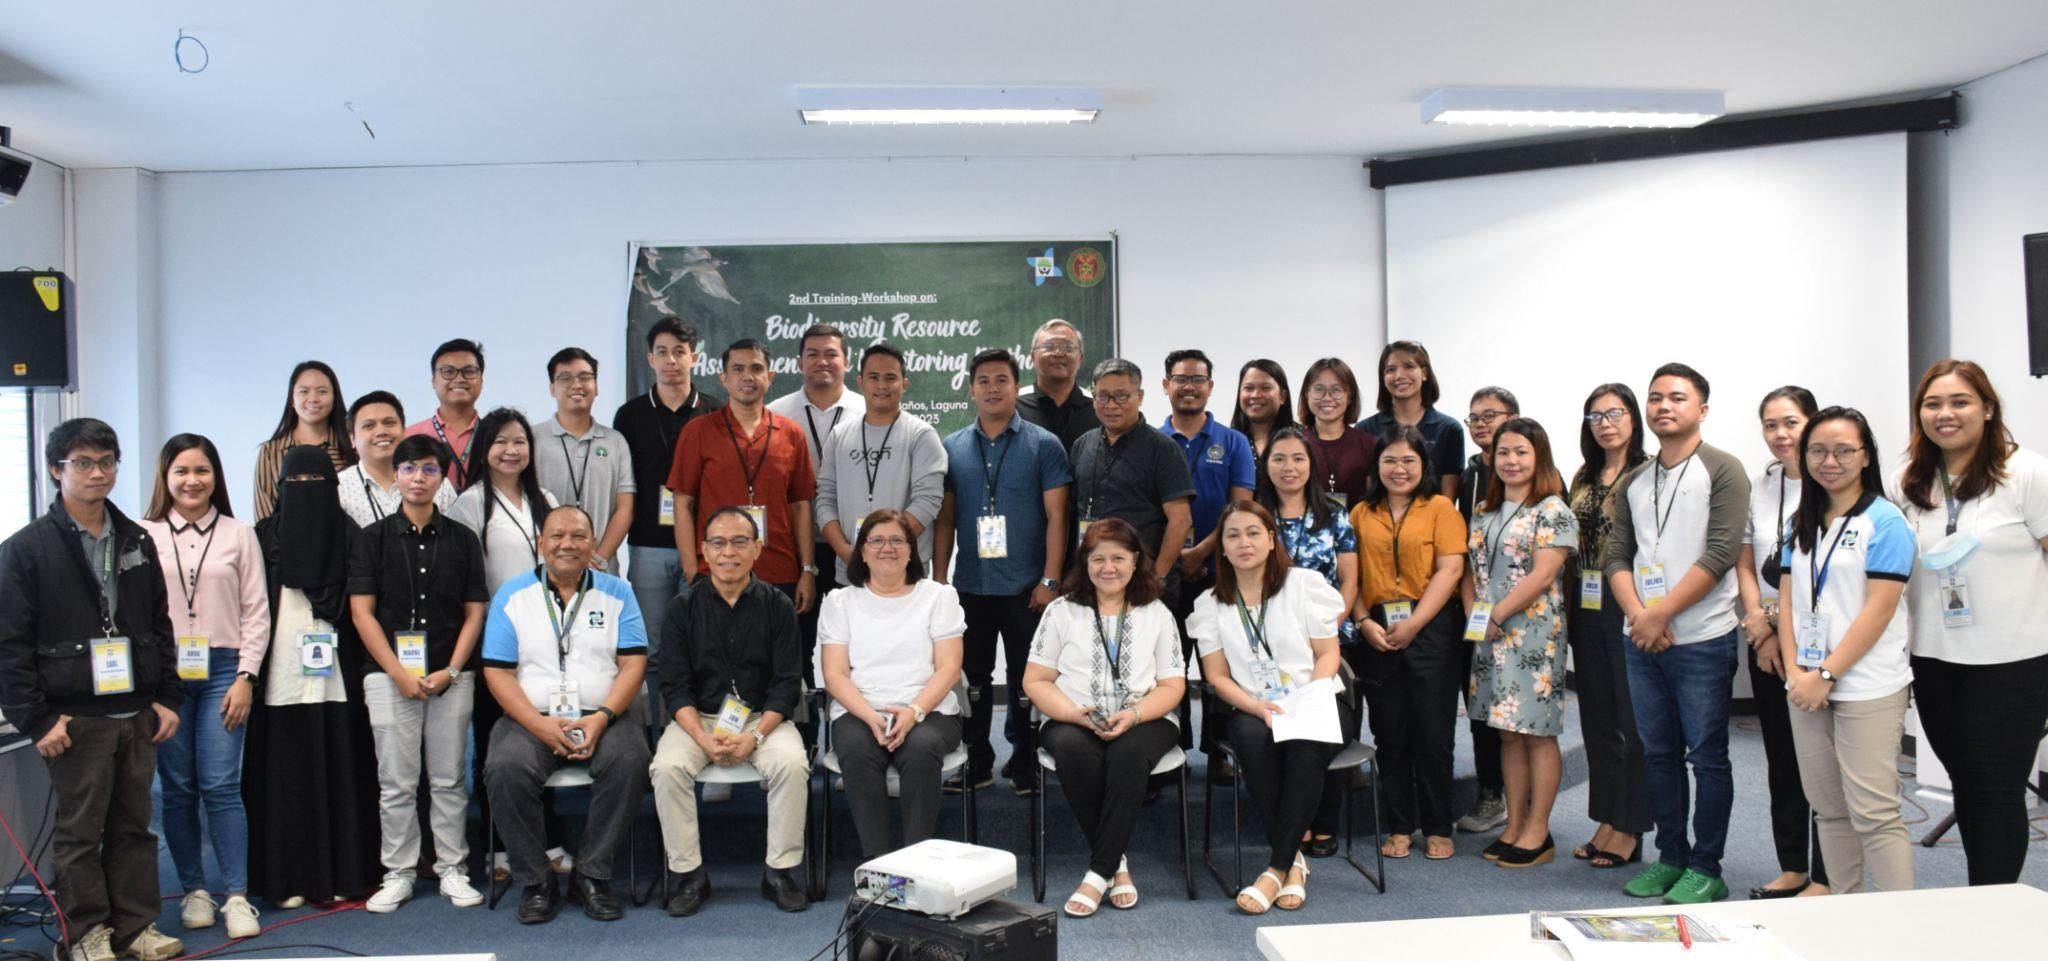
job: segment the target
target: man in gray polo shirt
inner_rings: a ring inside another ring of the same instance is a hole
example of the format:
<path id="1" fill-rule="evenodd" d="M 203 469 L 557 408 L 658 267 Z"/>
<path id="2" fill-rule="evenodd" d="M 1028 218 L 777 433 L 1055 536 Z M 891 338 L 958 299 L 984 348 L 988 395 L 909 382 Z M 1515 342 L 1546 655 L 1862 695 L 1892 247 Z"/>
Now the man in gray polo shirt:
<path id="1" fill-rule="evenodd" d="M 889 344 L 876 343 L 863 350 L 858 381 L 866 402 L 865 414 L 840 425 L 825 440 L 818 476 L 816 519 L 826 541 L 841 562 L 836 567 L 836 580 L 845 586 L 861 521 L 875 510 L 886 508 L 909 513 L 920 558 L 932 561 L 932 527 L 943 502 L 948 456 L 936 429 L 920 417 L 902 414 L 899 403 L 908 385 L 903 353 Z"/>
<path id="2" fill-rule="evenodd" d="M 598 395 L 597 360 L 582 348 L 570 347 L 558 351 L 548 362 L 550 393 L 557 402 L 557 414 L 537 427 L 532 449 L 539 482 L 563 506 L 577 506 L 590 516 L 598 545 L 591 565 L 610 572 L 617 572 L 616 554 L 632 526 L 635 485 L 630 448 L 624 435 L 595 421 L 590 411 Z M 492 437 L 476 439 L 479 456 L 490 459 Z"/>

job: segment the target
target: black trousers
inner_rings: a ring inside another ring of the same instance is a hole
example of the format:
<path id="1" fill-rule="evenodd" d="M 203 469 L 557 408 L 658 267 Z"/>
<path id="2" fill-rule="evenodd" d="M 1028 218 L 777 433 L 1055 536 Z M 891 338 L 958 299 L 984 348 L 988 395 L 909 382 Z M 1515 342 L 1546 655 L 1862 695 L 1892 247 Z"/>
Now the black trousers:
<path id="1" fill-rule="evenodd" d="M 1385 801 L 1389 835 L 1409 835 L 1419 829 L 1427 836 L 1452 836 L 1454 818 L 1451 799 L 1457 699 L 1471 660 L 1470 644 L 1462 639 L 1464 620 L 1457 604 L 1449 602 L 1405 650 L 1391 654 L 1374 650 L 1364 641 L 1348 646 L 1344 651 L 1362 682 L 1368 719 L 1377 751 L 1378 791 Z M 1329 775 L 1315 825 L 1317 834 L 1334 834 L 1341 796 L 1351 772 L 1342 770 Z"/>
<path id="2" fill-rule="evenodd" d="M 1765 746 L 1772 835 L 1781 871 L 1804 873 L 1815 883 L 1828 884 L 1812 810 L 1804 794 L 1791 727 L 1791 714 L 1783 679 L 1759 667 L 1754 647 L 1747 654 L 1749 676 Z M 1779 616 L 1790 616 L 1789 610 Z"/>
<path id="3" fill-rule="evenodd" d="M 1643 747 L 1637 731 L 1629 686 L 1622 629 L 1624 618 L 1618 604 L 1603 596 L 1603 607 L 1597 611 L 1579 608 L 1575 597 L 1570 600 L 1568 632 L 1580 703 L 1580 713 L 1588 770 L 1588 817 L 1628 834 L 1643 834 L 1653 827 Z M 1797 769 L 1791 773 L 1797 791 Z"/>
<path id="4" fill-rule="evenodd" d="M 942 801 L 941 770 L 944 759 L 960 744 L 961 723 L 955 716 L 934 713 L 912 727 L 903 744 L 892 753 L 877 742 L 867 723 L 849 713 L 831 723 L 832 742 L 845 780 L 845 792 L 865 858 L 874 859 L 895 850 L 889 816 L 888 771 L 893 763 L 898 772 L 899 794 L 903 810 L 903 848 L 930 839 L 934 835 Z"/>
<path id="5" fill-rule="evenodd" d="M 1030 607 L 1032 589 L 1013 595 L 959 594 L 967 625 L 963 640 L 963 668 L 972 708 L 964 722 L 961 740 L 969 749 L 968 783 L 976 783 L 992 770 L 995 754 L 991 739 L 993 712 L 993 675 L 999 636 L 1004 654 L 1008 707 L 1005 731 L 1013 747 L 1012 756 L 1021 765 L 1034 764 L 1035 744 L 1031 724 L 1016 722 L 1022 716 L 1023 682 L 1030 646 L 1042 615 Z M 1019 770 L 1030 772 L 1030 766 L 1019 766 Z"/>
<path id="6" fill-rule="evenodd" d="M 1330 762 L 1344 745 L 1300 740 L 1276 743 L 1264 719 L 1238 711 L 1230 711 L 1227 723 L 1228 738 L 1238 760 L 1238 774 L 1265 828 L 1270 851 L 1268 866 L 1285 874 L 1301 850 L 1303 834 L 1309 830 L 1320 803 Z M 1351 714 L 1350 707 L 1339 698 L 1340 714 Z M 1345 727 L 1354 723 L 1347 717 Z"/>
<path id="7" fill-rule="evenodd" d="M 1187 632 L 1186 623 L 1196 598 L 1214 586 L 1214 575 L 1205 572 L 1196 579 L 1179 581 L 1177 592 L 1171 592 L 1162 598 L 1173 616 L 1181 638 L 1183 658 L 1200 670 L 1200 659 L 1194 655 L 1195 641 Z M 1205 755 L 1214 755 L 1213 747 L 1225 736 L 1225 719 L 1229 709 L 1218 710 L 1212 717 L 1206 705 L 1199 733 L 1199 746 Z M 1197 697 L 1186 697 L 1177 708 L 1180 721 L 1179 745 L 1185 750 L 1197 746 L 1192 720 L 1192 709 Z"/>
<path id="8" fill-rule="evenodd" d="M 156 838 L 150 831 L 151 787 L 156 767 L 156 749 L 151 739 L 158 722 L 153 709 L 146 707 L 129 718 L 74 715 L 66 725 L 72 747 L 45 762 L 55 796 L 51 857 L 55 870 L 54 889 L 74 943 L 95 925 L 109 925 L 118 951 L 158 918 L 160 910 Z M 199 723 L 219 723 L 218 718 L 202 718 Z"/>
<path id="9" fill-rule="evenodd" d="M 492 802 L 492 816 L 507 853 L 513 882 L 524 887 L 550 879 L 546 848 L 546 820 L 542 806 L 544 780 L 569 761 L 555 755 L 530 732 L 514 722 L 496 725 L 485 786 Z M 593 781 L 583 840 L 576 857 L 576 872 L 590 879 L 611 880 L 616 852 L 628 837 L 641 800 L 648 793 L 651 752 L 639 722 L 625 724 L 601 737 L 587 767 Z"/>
<path id="10" fill-rule="evenodd" d="M 2029 844 L 2023 785 L 2034 776 L 2034 759 L 2048 716 L 2048 656 L 1997 664 L 1969 665 L 1916 656 L 1911 658 L 1919 717 L 1931 748 L 1952 779 L 1956 818 L 1967 860 L 1969 885 L 2013 883 L 2019 879 Z"/>
<path id="11" fill-rule="evenodd" d="M 1040 729 L 1039 740 L 1055 759 L 1059 781 L 1091 849 L 1089 870 L 1105 878 L 1112 878 L 1128 846 L 1133 824 L 1143 803 L 1150 772 L 1180 736 L 1174 724 L 1163 717 L 1138 724 L 1117 739 L 1105 742 L 1087 727 L 1049 720 Z"/>

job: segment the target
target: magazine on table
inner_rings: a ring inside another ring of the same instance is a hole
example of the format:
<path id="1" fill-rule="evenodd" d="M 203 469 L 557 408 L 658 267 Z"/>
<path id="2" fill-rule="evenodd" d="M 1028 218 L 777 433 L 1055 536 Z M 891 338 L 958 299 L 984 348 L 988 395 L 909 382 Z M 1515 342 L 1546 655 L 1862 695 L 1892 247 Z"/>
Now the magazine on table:
<path id="1" fill-rule="evenodd" d="M 1530 913 L 1530 939 L 1561 944 L 1576 961 L 1640 961 L 1655 958 L 1731 961 L 1735 959 L 1758 959 L 1762 961 L 1800 961 L 1799 956 L 1756 922 L 1744 918 L 1721 916 L 1706 917 L 1677 912 L 1665 913 L 1539 912 Z"/>

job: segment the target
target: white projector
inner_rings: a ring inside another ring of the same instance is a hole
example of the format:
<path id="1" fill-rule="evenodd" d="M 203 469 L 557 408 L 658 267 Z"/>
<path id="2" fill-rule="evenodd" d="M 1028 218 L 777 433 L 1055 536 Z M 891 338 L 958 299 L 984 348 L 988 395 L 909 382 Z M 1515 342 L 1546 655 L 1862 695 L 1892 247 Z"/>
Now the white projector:
<path id="1" fill-rule="evenodd" d="M 884 897 L 886 906 L 939 917 L 955 918 L 1011 890 L 1016 884 L 1017 857 L 1008 851 L 933 838 L 866 862 L 857 869 L 854 882 L 855 896 L 865 901 Z"/>

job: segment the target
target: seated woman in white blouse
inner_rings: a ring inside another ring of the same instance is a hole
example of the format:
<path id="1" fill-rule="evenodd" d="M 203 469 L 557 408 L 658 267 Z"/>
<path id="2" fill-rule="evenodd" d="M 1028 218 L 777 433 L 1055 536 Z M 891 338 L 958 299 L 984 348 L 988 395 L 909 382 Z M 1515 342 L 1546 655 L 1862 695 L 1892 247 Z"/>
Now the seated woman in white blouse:
<path id="1" fill-rule="evenodd" d="M 1329 763 L 1343 745 L 1311 740 L 1274 741 L 1272 719 L 1283 711 L 1276 702 L 1310 682 L 1335 677 L 1341 665 L 1337 636 L 1346 605 L 1340 593 L 1315 571 L 1293 568 L 1287 551 L 1281 548 L 1274 516 L 1252 501 L 1238 501 L 1226 507 L 1218 520 L 1219 550 L 1232 569 L 1219 573 L 1215 587 L 1196 599 L 1187 625 L 1202 657 L 1202 671 L 1220 699 L 1235 709 L 1226 723 L 1242 780 L 1266 828 L 1271 851 L 1268 869 L 1238 895 L 1237 905 L 1248 914 L 1262 914 L 1274 906 L 1293 911 L 1303 906 L 1309 867 L 1301 855 L 1302 839 L 1315 815 Z M 1339 697 L 1340 730 L 1355 730 L 1348 703 Z"/>
<path id="2" fill-rule="evenodd" d="M 954 689 L 961 675 L 965 616 L 954 588 L 928 578 L 905 514 L 884 508 L 868 515 L 861 523 L 846 575 L 851 586 L 825 595 L 818 624 L 820 660 L 831 703 L 831 734 L 865 859 L 894 851 L 888 817 L 887 771 L 893 763 L 898 770 L 905 847 L 933 836 L 941 800 L 942 760 L 960 744 L 962 731 Z"/>
<path id="3" fill-rule="evenodd" d="M 1131 524 L 1113 518 L 1090 523 L 1080 544 L 1081 563 L 1069 570 L 1061 595 L 1045 608 L 1028 659 L 1023 687 L 1032 704 L 1046 719 L 1040 730 L 1040 744 L 1054 757 L 1061 784 L 1092 851 L 1087 874 L 1063 907 L 1069 917 L 1093 916 L 1105 896 L 1116 909 L 1135 908 L 1139 897 L 1123 855 L 1152 770 L 1179 738 L 1176 710 L 1185 693 L 1185 664 L 1174 619 L 1159 597 L 1162 586 Z"/>

